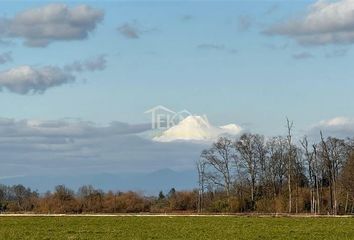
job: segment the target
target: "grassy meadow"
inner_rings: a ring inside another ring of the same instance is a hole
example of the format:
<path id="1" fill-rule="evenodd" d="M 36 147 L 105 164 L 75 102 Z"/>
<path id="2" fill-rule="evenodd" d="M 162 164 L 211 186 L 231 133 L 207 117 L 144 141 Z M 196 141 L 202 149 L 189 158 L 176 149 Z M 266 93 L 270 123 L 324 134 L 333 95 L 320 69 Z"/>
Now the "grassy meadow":
<path id="1" fill-rule="evenodd" d="M 8 216 L 4 217 L 0 217 L 0 239 L 112 239 L 202 239 L 218 239 L 222 240 L 229 239 L 243 239 L 247 240 L 256 239 L 309 239 L 313 240 L 317 239 L 321 240 L 330 239 L 354 239 L 354 218 L 309 218 L 265 217 L 203 216 L 204 217 L 175 216 L 171 217 L 145 216 L 122 216 L 102 217 L 86 216 L 74 217 L 70 216 L 48 217 L 37 216 L 33 217 L 25 216 L 17 216 L 11 217 Z"/>

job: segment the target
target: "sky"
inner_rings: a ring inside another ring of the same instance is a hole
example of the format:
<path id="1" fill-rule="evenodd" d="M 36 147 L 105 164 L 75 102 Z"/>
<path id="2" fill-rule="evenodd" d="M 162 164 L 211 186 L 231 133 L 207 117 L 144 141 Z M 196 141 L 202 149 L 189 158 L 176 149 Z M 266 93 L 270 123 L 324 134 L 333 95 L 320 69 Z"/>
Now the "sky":
<path id="1" fill-rule="evenodd" d="M 41 1 L 0 1 L 0 132 L 1 166 L 0 175 L 4 177 L 47 174 L 66 174 L 100 172 L 145 172 L 168 168 L 181 171 L 193 169 L 200 152 L 208 144 L 192 141 L 172 141 L 161 143 L 149 138 L 150 116 L 143 112 L 159 104 L 176 111 L 185 109 L 197 116 L 206 116 L 213 127 L 232 124 L 245 130 L 270 136 L 285 134 L 286 116 L 294 122 L 294 130 L 298 135 L 317 134 L 320 130 L 343 137 L 354 134 L 354 105 L 353 56 L 354 30 L 354 0 L 320 1 L 85 1 L 49 2 Z"/>

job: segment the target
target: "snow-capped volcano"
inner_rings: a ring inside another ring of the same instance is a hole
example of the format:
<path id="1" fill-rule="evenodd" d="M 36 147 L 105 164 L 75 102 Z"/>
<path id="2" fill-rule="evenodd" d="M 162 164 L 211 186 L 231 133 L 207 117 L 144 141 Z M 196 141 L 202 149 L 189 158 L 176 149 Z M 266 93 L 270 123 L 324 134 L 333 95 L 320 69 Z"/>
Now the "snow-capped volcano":
<path id="1" fill-rule="evenodd" d="M 180 140 L 187 141 L 208 141 L 217 139 L 220 135 L 238 135 L 242 131 L 241 127 L 235 124 L 230 124 L 223 126 L 217 127 L 210 124 L 206 117 L 198 116 L 188 116 L 176 125 L 162 132 L 160 136 L 157 136 L 152 139 L 155 141 L 164 142 L 168 142 Z"/>

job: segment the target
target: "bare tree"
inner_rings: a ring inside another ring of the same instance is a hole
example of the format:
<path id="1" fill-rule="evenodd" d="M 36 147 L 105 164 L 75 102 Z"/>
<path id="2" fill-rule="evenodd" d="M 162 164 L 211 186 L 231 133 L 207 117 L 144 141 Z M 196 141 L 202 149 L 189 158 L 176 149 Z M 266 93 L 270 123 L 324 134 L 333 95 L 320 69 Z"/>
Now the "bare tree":
<path id="1" fill-rule="evenodd" d="M 321 212 L 321 198 L 319 188 L 320 190 L 320 175 L 322 171 L 321 166 L 319 163 L 318 151 L 317 148 L 318 148 L 316 144 L 314 144 L 312 145 L 314 156 L 314 166 L 313 164 L 314 179 L 316 191 L 317 206 L 316 211 L 319 215 Z"/>
<path id="2" fill-rule="evenodd" d="M 197 165 L 198 177 L 198 187 L 199 185 L 198 194 L 198 211 L 200 214 L 203 210 L 204 204 L 204 199 L 205 181 L 205 172 L 206 164 L 205 159 L 200 158 L 197 162 L 196 165 Z"/>
<path id="3" fill-rule="evenodd" d="M 282 137 L 272 137 L 267 143 L 268 152 L 269 156 L 269 160 L 267 166 L 267 178 L 271 181 L 273 188 L 273 194 L 275 198 L 279 194 L 281 194 L 283 183 L 286 177 L 287 167 L 287 161 L 286 157 L 287 151 L 286 152 L 287 145 L 286 147 L 287 141 Z"/>
<path id="4" fill-rule="evenodd" d="M 266 181 L 267 161 L 269 160 L 267 144 L 266 144 L 264 136 L 259 135 L 255 135 L 255 150 L 256 156 L 258 160 L 259 164 L 259 174 L 258 172 L 259 178 L 259 184 L 264 187 L 266 185 Z M 264 191 L 263 189 L 262 192 Z"/>
<path id="5" fill-rule="evenodd" d="M 238 141 L 235 142 L 235 148 L 239 156 L 240 160 L 243 164 L 243 166 L 248 174 L 248 179 L 250 183 L 251 197 L 251 201 L 253 202 L 255 201 L 255 197 L 256 183 L 261 161 L 265 160 L 265 152 L 264 139 L 259 135 L 247 134 L 243 134 Z"/>
<path id="6" fill-rule="evenodd" d="M 230 197 L 232 182 L 232 166 L 233 154 L 232 141 L 224 137 L 220 137 L 217 141 L 211 148 L 202 152 L 201 157 L 202 160 L 205 161 L 205 167 L 208 167 L 208 171 L 205 175 L 207 180 L 220 187 L 224 188 L 228 197 Z"/>
<path id="7" fill-rule="evenodd" d="M 341 174 L 341 179 L 342 185 L 346 193 L 345 208 L 344 212 L 347 213 L 353 213 L 353 210 L 349 211 L 349 202 L 351 199 L 352 205 L 352 210 L 354 207 L 354 174 L 353 176 L 354 168 L 354 155 L 352 152 L 346 163 Z"/>
<path id="8" fill-rule="evenodd" d="M 287 182 L 288 180 L 288 204 L 289 204 L 288 208 L 288 212 L 291 213 L 292 211 L 292 178 L 293 160 L 293 153 L 292 136 L 293 122 L 290 122 L 288 118 L 287 119 L 287 134 L 288 152 L 288 166 L 287 171 L 288 177 Z"/>
<path id="9" fill-rule="evenodd" d="M 315 184 L 316 186 L 315 181 L 316 177 L 315 176 L 315 171 L 314 162 L 315 156 L 314 152 L 310 150 L 309 143 L 307 137 L 305 136 L 301 141 L 300 139 L 300 143 L 303 149 L 306 163 L 308 168 L 308 176 L 310 189 L 311 205 L 311 213 L 316 213 L 316 209 Z"/>
<path id="10" fill-rule="evenodd" d="M 323 136 L 322 132 L 320 132 L 321 140 L 321 155 L 320 155 L 323 160 L 323 166 L 324 166 L 329 180 L 330 196 L 330 207 L 332 214 L 336 215 L 338 212 L 338 208 L 337 189 L 338 185 L 337 181 L 338 179 L 339 173 L 342 167 L 346 160 L 349 156 L 348 146 L 346 144 L 344 140 L 331 137 L 329 137 L 325 140 Z"/>

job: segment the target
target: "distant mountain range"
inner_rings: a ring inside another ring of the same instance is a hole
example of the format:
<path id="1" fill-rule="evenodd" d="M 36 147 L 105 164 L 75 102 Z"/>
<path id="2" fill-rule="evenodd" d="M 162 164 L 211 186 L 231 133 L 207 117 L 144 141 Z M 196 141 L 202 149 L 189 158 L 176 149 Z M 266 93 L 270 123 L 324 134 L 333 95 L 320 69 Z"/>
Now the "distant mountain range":
<path id="1" fill-rule="evenodd" d="M 97 188 L 107 191 L 107 190 L 120 191 L 126 191 L 131 190 L 141 192 L 147 195 L 156 195 L 160 190 L 167 192 L 173 187 L 178 190 L 189 190 L 197 187 L 197 174 L 195 170 L 183 171 L 174 171 L 170 169 L 163 169 L 149 173 L 129 173 L 115 174 L 109 173 L 91 174 L 59 176 L 52 175 L 32 176 L 9 177 L 9 178 L 0 179 L 0 183 L 7 185 L 21 184 L 34 190 L 38 190 L 39 193 L 43 193 L 49 190 L 52 191 L 56 185 L 63 184 L 71 188 L 76 191 L 81 186 L 90 184 Z"/>

